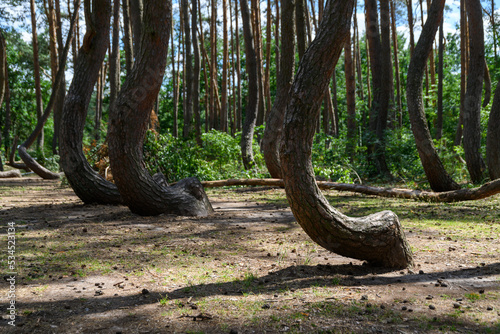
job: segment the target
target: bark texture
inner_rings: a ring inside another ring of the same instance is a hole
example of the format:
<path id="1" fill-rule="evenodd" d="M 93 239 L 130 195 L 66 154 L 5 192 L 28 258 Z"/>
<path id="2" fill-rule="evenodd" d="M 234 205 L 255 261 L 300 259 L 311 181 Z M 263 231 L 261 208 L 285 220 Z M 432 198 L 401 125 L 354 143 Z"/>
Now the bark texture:
<path id="1" fill-rule="evenodd" d="M 488 123 L 486 148 L 487 162 L 489 175 L 491 180 L 499 179 L 500 177 L 500 107 L 500 84 L 497 83 Z"/>
<path id="2" fill-rule="evenodd" d="M 241 15 L 243 23 L 243 31 L 245 44 L 246 64 L 246 69 L 248 76 L 248 93 L 245 119 L 243 124 L 241 142 L 242 159 L 245 169 L 249 169 L 253 167 L 254 163 L 252 143 L 253 139 L 254 130 L 256 122 L 259 102 L 259 87 L 258 76 L 257 57 L 254 45 L 254 41 L 252 29 L 250 11 L 246 0 L 240 0 L 241 11 Z"/>
<path id="3" fill-rule="evenodd" d="M 315 39 L 307 50 L 302 59 L 290 93 L 290 98 L 285 115 L 283 140 L 280 153 L 286 193 L 294 216 L 305 231 L 315 242 L 329 250 L 341 255 L 364 260 L 389 267 L 401 268 L 413 265 L 412 254 L 397 217 L 394 213 L 387 211 L 360 218 L 351 218 L 344 215 L 330 205 L 317 186 L 311 160 L 312 145 L 322 97 L 345 43 L 349 31 L 354 1 L 328 1 L 324 12 L 323 18 Z"/>
<path id="4" fill-rule="evenodd" d="M 95 0 L 90 8 L 90 1 L 85 1 L 85 6 L 87 30 L 74 67 L 74 74 L 73 79 L 65 99 L 63 112 L 60 145 L 61 158 L 60 163 L 69 183 L 79 198 L 86 203 L 115 204 L 121 203 L 120 195 L 115 185 L 107 181 L 92 169 L 82 151 L 82 142 L 87 110 L 94 86 L 97 80 L 99 73 L 109 42 L 111 7 L 110 0 Z"/>
<path id="5" fill-rule="evenodd" d="M 428 56 L 432 49 L 434 38 L 443 15 L 445 0 L 435 0 L 432 4 L 428 13 L 428 17 L 412 56 L 408 70 L 407 83 L 407 91 L 406 89 L 408 110 L 412 130 L 421 162 L 432 190 L 438 192 L 454 190 L 459 189 L 459 186 L 446 171 L 441 161 L 433 143 L 425 115 L 422 92 L 423 76 Z"/>
<path id="6" fill-rule="evenodd" d="M 480 117 L 485 60 L 483 20 L 480 0 L 471 0 L 467 2 L 466 8 L 469 24 L 469 61 L 466 92 L 463 113 L 463 141 L 464 155 L 467 165 L 468 172 L 473 183 L 480 183 L 483 179 L 485 169 L 485 165 L 480 152 L 481 146 L 481 138 Z"/>
<path id="7" fill-rule="evenodd" d="M 110 113 L 109 131 L 108 135 L 110 163 L 114 179 L 125 204 L 129 207 L 132 212 L 143 215 L 157 215 L 163 213 L 182 215 L 190 215 L 205 216 L 212 212 L 212 208 L 200 182 L 195 178 L 190 178 L 179 181 L 175 186 L 167 187 L 158 176 L 154 179 L 144 167 L 143 158 L 143 143 L 152 109 L 159 92 L 165 70 L 171 26 L 171 18 L 172 5 L 171 1 L 162 1 L 146 0 L 144 4 L 144 23 L 140 49 L 134 67 L 124 83 L 113 109 Z"/>
<path id="8" fill-rule="evenodd" d="M 279 156 L 279 150 L 282 136 L 283 126 L 283 122 L 286 106 L 288 102 L 288 93 L 292 84 L 295 65 L 295 0 L 284 1 L 281 8 L 282 12 L 282 17 L 286 17 L 286 20 L 282 20 L 281 35 L 280 70 L 277 76 L 277 88 L 276 97 L 267 119 L 262 144 L 263 153 L 267 168 L 273 178 L 282 178 L 281 167 Z"/>

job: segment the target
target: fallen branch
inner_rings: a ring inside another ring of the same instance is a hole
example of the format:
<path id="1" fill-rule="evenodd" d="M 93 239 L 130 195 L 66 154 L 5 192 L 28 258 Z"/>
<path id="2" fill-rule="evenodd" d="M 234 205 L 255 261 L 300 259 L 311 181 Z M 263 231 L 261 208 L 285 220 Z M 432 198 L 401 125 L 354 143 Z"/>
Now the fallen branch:
<path id="1" fill-rule="evenodd" d="M 489 197 L 494 195 L 500 193 L 500 178 L 489 182 L 477 188 L 469 189 L 462 189 L 444 192 L 435 192 L 394 188 L 375 187 L 357 184 L 351 184 L 322 181 L 317 181 L 318 187 L 323 190 L 351 191 L 352 192 L 383 197 L 390 197 L 401 198 L 432 202 L 453 202 L 477 200 Z M 229 186 L 267 186 L 284 187 L 283 179 L 227 179 L 229 180 L 206 181 L 202 181 L 202 185 L 207 188 Z"/>

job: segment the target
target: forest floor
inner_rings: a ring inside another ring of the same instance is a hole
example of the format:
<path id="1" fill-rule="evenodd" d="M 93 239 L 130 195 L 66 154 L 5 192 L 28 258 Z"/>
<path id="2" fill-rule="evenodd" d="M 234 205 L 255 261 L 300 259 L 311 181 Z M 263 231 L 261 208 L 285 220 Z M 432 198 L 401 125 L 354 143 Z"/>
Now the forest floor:
<path id="1" fill-rule="evenodd" d="M 0 283 L 0 333 L 328 333 L 500 333 L 500 196 L 472 202 L 440 204 L 394 199 L 388 199 L 331 191 L 324 192 L 331 203 L 345 214 L 360 216 L 387 209 L 395 211 L 399 216 L 414 253 L 416 267 L 411 270 L 384 270 L 328 252 L 311 241 L 296 222 L 289 209 L 283 189 L 258 187 L 206 190 L 216 212 L 209 217 L 201 218 L 169 216 L 143 217 L 133 214 L 124 206 L 83 205 L 68 186 L 61 186 L 61 181 L 49 181 L 33 178 L 0 180 L 0 240 L 2 279 Z M 9 326 L 6 308 L 8 304 L 7 227 L 14 221 L 16 233 L 16 327 Z"/>

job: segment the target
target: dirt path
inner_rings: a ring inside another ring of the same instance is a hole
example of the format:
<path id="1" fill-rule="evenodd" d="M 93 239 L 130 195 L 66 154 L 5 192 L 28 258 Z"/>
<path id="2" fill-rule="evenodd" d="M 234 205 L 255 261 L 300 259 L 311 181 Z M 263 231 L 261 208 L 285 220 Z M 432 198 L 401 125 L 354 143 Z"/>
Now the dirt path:
<path id="1" fill-rule="evenodd" d="M 399 215 L 415 254 L 417 267 L 411 270 L 389 271 L 364 265 L 359 261 L 337 256 L 312 243 L 295 221 L 286 203 L 283 190 L 271 188 L 216 189 L 207 191 L 217 213 L 207 218 L 189 218 L 164 215 L 157 217 L 139 217 L 122 206 L 83 205 L 69 187 L 61 187 L 59 182 L 25 178 L 0 181 L 0 205 L 2 272 L 7 273 L 7 224 L 14 221 L 16 230 L 16 327 L 9 326 L 7 312 L 9 283 L 6 276 L 0 283 L 1 332 L 26 333 L 370 333 L 500 333 L 500 220 L 499 197 L 462 204 L 431 204 L 327 192 L 329 200 L 346 214 L 359 216 L 383 209 L 392 209 Z"/>

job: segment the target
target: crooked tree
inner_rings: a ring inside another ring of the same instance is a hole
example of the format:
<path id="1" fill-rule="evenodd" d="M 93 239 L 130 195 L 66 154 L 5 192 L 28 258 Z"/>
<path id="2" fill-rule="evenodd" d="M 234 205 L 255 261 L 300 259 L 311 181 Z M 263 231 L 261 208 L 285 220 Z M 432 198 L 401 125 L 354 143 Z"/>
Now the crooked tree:
<path id="1" fill-rule="evenodd" d="M 197 178 L 190 178 L 182 180 L 172 186 L 166 185 L 164 178 L 158 177 L 153 178 L 146 169 L 143 162 L 143 144 L 150 118 L 152 109 L 159 92 L 165 70 L 167 58 L 172 16 L 172 1 L 165 1 L 145 0 L 144 5 L 144 14 L 142 36 L 139 51 L 137 55 L 134 67 L 126 79 L 115 103 L 110 110 L 110 116 L 108 134 L 110 164 L 114 179 L 124 202 L 132 212 L 143 215 L 157 215 L 163 213 L 204 216 L 212 212 L 212 208 L 201 184 Z"/>
<path id="2" fill-rule="evenodd" d="M 91 168 L 82 150 L 83 132 L 87 114 L 87 110 L 96 81 L 110 41 L 110 34 L 111 0 L 96 0 L 91 2 L 87 0 L 84 3 L 87 29 L 74 66 L 74 74 L 73 79 L 65 99 L 61 124 L 60 145 L 61 158 L 60 163 L 69 183 L 78 197 L 85 203 L 116 204 L 121 203 L 121 197 L 115 185 L 107 181 Z"/>
<path id="3" fill-rule="evenodd" d="M 411 250 L 406 240 L 397 216 L 388 210 L 361 218 L 352 218 L 344 215 L 330 205 L 317 186 L 311 161 L 312 145 L 323 95 L 345 43 L 350 30 L 350 25 L 354 2 L 353 0 L 333 0 L 328 2 L 323 14 L 323 18 L 314 40 L 302 58 L 292 87 L 285 115 L 283 138 L 280 154 L 286 193 L 292 211 L 298 222 L 310 237 L 320 245 L 331 251 L 341 255 L 364 260 L 389 267 L 400 268 L 411 266 L 413 263 Z"/>

